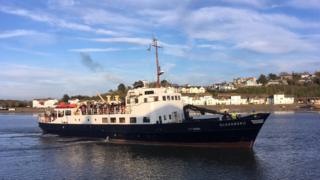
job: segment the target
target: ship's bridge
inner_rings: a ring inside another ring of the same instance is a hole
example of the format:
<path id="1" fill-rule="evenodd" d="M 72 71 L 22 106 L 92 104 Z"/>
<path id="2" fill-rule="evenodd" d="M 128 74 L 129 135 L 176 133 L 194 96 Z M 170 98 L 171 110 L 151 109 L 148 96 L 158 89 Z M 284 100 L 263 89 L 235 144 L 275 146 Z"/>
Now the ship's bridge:
<path id="1" fill-rule="evenodd" d="M 158 121 L 162 121 L 164 119 L 171 119 L 175 121 L 179 121 L 183 119 L 183 103 L 181 99 L 181 94 L 177 92 L 176 88 L 170 88 L 172 87 L 166 88 L 163 87 L 159 88 L 140 88 L 129 90 L 126 97 L 126 108 L 129 114 L 135 114 L 141 116 L 146 116 Z"/>

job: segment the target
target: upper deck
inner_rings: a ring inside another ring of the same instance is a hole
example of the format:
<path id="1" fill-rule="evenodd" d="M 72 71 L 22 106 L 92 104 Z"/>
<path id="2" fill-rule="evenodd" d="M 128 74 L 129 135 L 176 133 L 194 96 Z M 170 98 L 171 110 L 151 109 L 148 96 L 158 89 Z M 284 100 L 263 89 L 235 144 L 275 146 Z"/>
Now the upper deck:
<path id="1" fill-rule="evenodd" d="M 107 103 L 81 103 L 76 106 L 71 108 L 62 106 L 58 107 L 53 111 L 46 114 L 40 118 L 40 122 L 59 123 L 88 124 L 86 123 L 95 124 L 103 123 L 116 124 L 144 124 L 167 123 L 178 122 L 183 120 L 183 104 L 181 98 L 181 94 L 177 92 L 174 88 L 136 88 L 128 91 L 125 102 L 119 104 Z"/>

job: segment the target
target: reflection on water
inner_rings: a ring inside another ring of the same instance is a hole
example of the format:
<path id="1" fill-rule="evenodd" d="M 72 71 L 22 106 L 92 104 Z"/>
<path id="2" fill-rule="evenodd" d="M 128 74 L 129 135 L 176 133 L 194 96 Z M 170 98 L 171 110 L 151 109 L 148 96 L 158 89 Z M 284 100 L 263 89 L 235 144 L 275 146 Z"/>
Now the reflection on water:
<path id="1" fill-rule="evenodd" d="M 105 143 L 103 139 L 71 138 L 64 138 L 53 135 L 42 135 L 36 123 L 35 117 L 28 115 L 14 115 L 0 116 L 1 125 L 0 130 L 0 177 L 4 179 L 317 179 L 320 175 L 319 166 L 320 158 L 318 154 L 320 150 L 320 114 L 312 113 L 296 113 L 294 114 L 280 114 L 271 116 L 259 135 L 253 150 L 243 149 L 216 149 L 156 146 L 126 145 L 116 145 Z"/>

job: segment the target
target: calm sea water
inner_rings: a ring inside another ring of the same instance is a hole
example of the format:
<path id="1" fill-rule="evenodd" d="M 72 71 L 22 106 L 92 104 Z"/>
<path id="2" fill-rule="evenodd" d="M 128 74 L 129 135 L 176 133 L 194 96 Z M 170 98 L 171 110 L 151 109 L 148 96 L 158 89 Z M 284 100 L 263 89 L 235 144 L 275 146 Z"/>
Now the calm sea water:
<path id="1" fill-rule="evenodd" d="M 300 179 L 320 179 L 320 113 L 293 113 L 291 114 L 274 114 L 270 117 L 258 136 L 253 150 L 233 149 L 210 149 L 167 147 L 128 145 L 114 145 L 106 144 L 103 140 L 76 138 L 63 138 L 51 135 L 42 135 L 37 125 L 36 117 L 32 115 L 0 115 L 0 179 L 198 179 Z"/>

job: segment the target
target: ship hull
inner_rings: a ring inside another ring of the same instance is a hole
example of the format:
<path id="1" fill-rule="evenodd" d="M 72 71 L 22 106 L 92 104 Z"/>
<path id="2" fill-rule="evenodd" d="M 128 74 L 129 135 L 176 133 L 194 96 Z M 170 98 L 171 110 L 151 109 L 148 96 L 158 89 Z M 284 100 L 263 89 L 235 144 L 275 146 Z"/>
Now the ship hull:
<path id="1" fill-rule="evenodd" d="M 180 123 L 137 125 L 128 124 L 128 125 L 78 124 L 63 124 L 39 123 L 39 127 L 43 130 L 44 133 L 57 134 L 63 136 L 95 137 L 104 138 L 112 143 L 140 144 L 163 145 L 195 146 L 206 147 L 252 147 L 255 140 L 260 130 L 269 114 L 265 113 L 261 113 L 254 116 L 250 116 L 236 120 L 219 121 L 207 119 L 197 120 Z"/>

